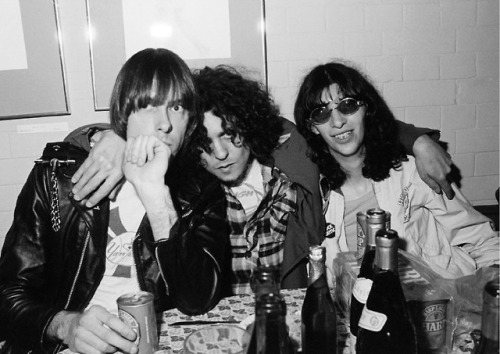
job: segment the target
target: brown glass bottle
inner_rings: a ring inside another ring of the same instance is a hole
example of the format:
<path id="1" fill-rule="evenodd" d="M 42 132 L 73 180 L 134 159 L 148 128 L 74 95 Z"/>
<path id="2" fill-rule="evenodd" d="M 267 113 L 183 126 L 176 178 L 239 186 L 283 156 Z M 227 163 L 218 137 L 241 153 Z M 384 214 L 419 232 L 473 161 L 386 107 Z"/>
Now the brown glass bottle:
<path id="1" fill-rule="evenodd" d="M 397 264 L 398 258 L 398 236 L 396 231 L 392 230 L 377 231 L 376 242 L 376 250 L 373 283 L 366 304 L 360 317 L 356 347 L 356 354 L 413 354 L 417 354 L 416 334 L 405 297 L 400 283 Z"/>
<path id="2" fill-rule="evenodd" d="M 359 319 L 372 285 L 373 275 L 373 269 L 375 257 L 376 242 L 375 241 L 377 231 L 384 229 L 387 223 L 387 215 L 383 209 L 369 209 L 366 214 L 367 232 L 367 237 L 364 256 L 363 256 L 359 273 L 352 292 L 350 307 L 350 332 L 353 337 L 357 336 L 358 326 Z"/>
<path id="3" fill-rule="evenodd" d="M 499 280 L 497 279 L 487 283 L 484 288 L 483 295 L 482 323 L 481 328 L 481 337 L 479 346 L 476 352 L 478 354 L 499 354 L 499 305 L 500 297 Z"/>
<path id="4" fill-rule="evenodd" d="M 312 246 L 309 250 L 309 283 L 303 304 L 301 316 L 302 320 L 302 353 L 309 354 L 336 353 L 337 347 L 337 320 L 334 302 L 331 296 L 327 281 L 325 270 L 325 247 L 319 246 Z"/>
<path id="5" fill-rule="evenodd" d="M 279 294 L 273 293 L 263 293 L 256 299 L 255 314 L 255 321 L 251 339 L 247 353 L 250 354 L 290 354 L 294 353 L 293 345 L 289 337 L 286 322 L 286 305 L 283 299 Z"/>

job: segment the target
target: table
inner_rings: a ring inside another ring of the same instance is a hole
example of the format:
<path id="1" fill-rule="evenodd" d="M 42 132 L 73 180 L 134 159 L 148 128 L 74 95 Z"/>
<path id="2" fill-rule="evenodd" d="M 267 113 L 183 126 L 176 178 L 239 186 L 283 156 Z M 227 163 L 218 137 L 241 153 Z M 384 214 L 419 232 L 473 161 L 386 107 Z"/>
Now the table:
<path id="1" fill-rule="evenodd" d="M 159 346 L 163 353 L 168 354 L 182 353 L 182 349 L 184 340 L 189 334 L 198 329 L 208 325 L 170 325 L 173 323 L 181 321 L 207 320 L 212 321 L 223 321 L 234 320 L 240 322 L 254 314 L 255 303 L 253 294 L 242 294 L 222 299 L 216 307 L 204 315 L 194 316 L 186 316 L 176 309 L 172 309 L 164 312 L 158 316 L 158 323 L 160 330 Z M 286 321 L 289 328 L 289 332 L 291 339 L 297 343 L 300 349 L 301 337 L 301 309 L 305 294 L 305 289 L 296 289 L 294 290 L 282 290 L 281 293 L 287 305 L 287 317 Z M 348 345 L 348 329 L 345 319 L 339 315 L 338 328 L 337 327 L 339 347 L 343 349 L 337 352 L 346 354 L 350 352 Z M 336 312 L 340 315 L 340 310 Z"/>

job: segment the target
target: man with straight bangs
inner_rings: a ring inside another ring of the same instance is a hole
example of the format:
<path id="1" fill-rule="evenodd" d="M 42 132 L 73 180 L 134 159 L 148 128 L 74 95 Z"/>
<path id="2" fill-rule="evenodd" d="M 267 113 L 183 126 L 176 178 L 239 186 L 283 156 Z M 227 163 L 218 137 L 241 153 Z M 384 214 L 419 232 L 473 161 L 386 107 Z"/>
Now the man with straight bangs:
<path id="1" fill-rule="evenodd" d="M 224 219 L 225 201 L 220 186 L 192 183 L 179 174 L 183 147 L 197 123 L 195 91 L 190 70 L 177 55 L 165 49 L 144 49 L 127 60 L 117 77 L 111 99 L 110 119 L 114 134 L 126 140 L 125 157 L 121 172 L 126 178 L 116 187 L 113 197 L 108 196 L 92 210 L 73 198 L 71 177 L 87 157 L 87 152 L 70 144 L 50 143 L 31 172 L 16 205 L 13 224 L 7 234 L 0 258 L 0 341 L 5 340 L 1 353 L 56 353 L 67 347 L 74 353 L 138 353 L 135 331 L 117 317 L 116 299 L 123 294 L 143 290 L 153 294 L 155 311 L 176 307 L 187 314 L 198 314 L 210 310 L 218 301 L 221 295 L 219 266 L 214 265 L 214 259 L 223 259 L 228 237 L 227 225 Z M 133 162 L 138 153 L 147 157 L 141 167 Z M 197 195 L 200 190 L 204 191 L 203 196 Z"/>
<path id="2" fill-rule="evenodd" d="M 277 265 L 281 270 L 281 288 L 298 288 L 307 286 L 306 258 L 309 246 L 319 244 L 327 237 L 334 236 L 325 232 L 325 225 L 319 188 L 319 175 L 317 165 L 310 161 L 308 146 L 293 124 L 279 115 L 279 110 L 266 90 L 260 83 L 245 77 L 229 66 L 198 70 L 194 75 L 199 96 L 200 108 L 204 114 L 204 123 L 187 146 L 190 157 L 184 167 L 190 166 L 192 170 L 186 170 L 185 175 L 204 176 L 207 171 L 219 181 L 225 192 L 227 207 L 227 218 L 231 227 L 230 248 L 232 259 L 230 284 L 234 293 L 250 292 L 249 280 L 253 269 L 259 264 Z M 107 136 L 98 142 L 91 152 L 90 157 L 74 175 L 75 186 L 73 190 L 79 199 L 88 198 L 86 202 L 90 206 L 96 204 L 113 180 L 121 178 L 114 173 L 121 157 L 117 144 L 109 144 L 117 137 Z M 420 152 L 416 158 L 424 168 L 421 172 L 433 179 L 438 189 L 443 189 L 450 198 L 450 187 L 446 179 L 451 159 L 427 134 L 438 135 L 438 132 L 400 123 L 406 149 Z M 146 159 L 139 155 L 134 161 L 140 165 Z M 103 164 L 110 167 L 102 168 Z"/>

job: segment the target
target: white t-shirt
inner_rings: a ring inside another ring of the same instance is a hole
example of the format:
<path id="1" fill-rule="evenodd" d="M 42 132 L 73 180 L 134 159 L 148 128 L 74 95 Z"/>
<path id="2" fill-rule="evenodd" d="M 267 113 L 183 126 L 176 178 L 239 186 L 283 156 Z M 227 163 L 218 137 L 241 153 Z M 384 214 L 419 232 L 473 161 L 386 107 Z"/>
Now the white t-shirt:
<path id="1" fill-rule="evenodd" d="M 264 196 L 264 182 L 262 174 L 262 166 L 254 159 L 246 177 L 240 185 L 235 187 L 231 187 L 231 191 L 241 204 L 244 210 L 248 220 L 250 219 L 257 209 L 261 202 Z"/>
<path id="2" fill-rule="evenodd" d="M 105 272 L 103 278 L 96 291 L 89 305 L 101 305 L 112 313 L 117 314 L 117 308 L 116 299 L 123 294 L 130 292 L 135 292 L 140 290 L 137 278 L 137 273 L 132 250 L 132 243 L 142 220 L 145 214 L 145 210 L 132 184 L 126 181 L 119 192 L 115 201 L 110 203 L 110 215 L 108 231 L 108 238 L 106 250 L 106 259 Z"/>

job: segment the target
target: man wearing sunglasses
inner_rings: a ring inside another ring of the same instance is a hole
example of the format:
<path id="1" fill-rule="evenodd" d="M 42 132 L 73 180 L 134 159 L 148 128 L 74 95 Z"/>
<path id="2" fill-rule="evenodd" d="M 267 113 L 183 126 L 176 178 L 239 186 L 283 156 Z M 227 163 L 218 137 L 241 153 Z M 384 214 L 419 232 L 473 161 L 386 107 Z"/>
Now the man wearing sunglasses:
<path id="1" fill-rule="evenodd" d="M 451 200 L 435 193 L 422 181 L 416 170 L 415 159 L 407 155 L 399 140 L 397 124 L 394 116 L 383 97 L 361 72 L 347 64 L 334 61 L 314 67 L 302 81 L 295 104 L 294 116 L 299 130 L 311 146 L 311 158 L 317 163 L 322 175 L 321 185 L 325 203 L 325 218 L 335 236 L 325 239 L 327 267 L 331 267 L 332 261 L 338 252 L 360 251 L 356 229 L 357 212 L 379 207 L 391 214 L 391 229 L 397 231 L 400 240 L 399 247 L 423 260 L 436 272 L 446 278 L 455 278 L 472 274 L 479 268 L 498 263 L 498 233 L 493 230 L 488 219 L 475 210 L 454 183 L 455 197 Z"/>

